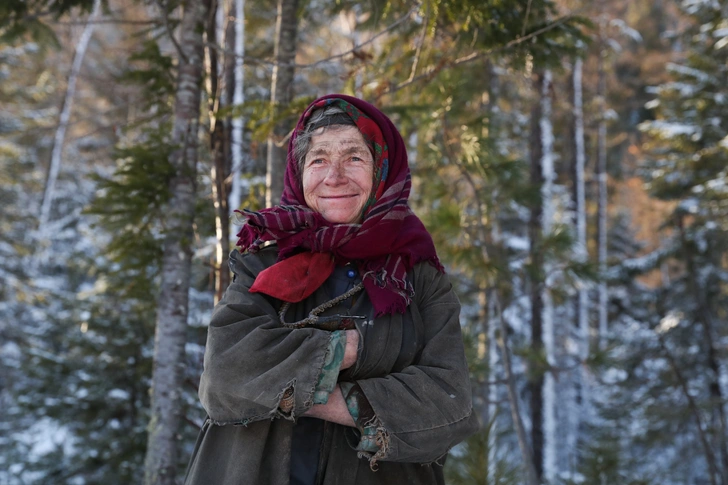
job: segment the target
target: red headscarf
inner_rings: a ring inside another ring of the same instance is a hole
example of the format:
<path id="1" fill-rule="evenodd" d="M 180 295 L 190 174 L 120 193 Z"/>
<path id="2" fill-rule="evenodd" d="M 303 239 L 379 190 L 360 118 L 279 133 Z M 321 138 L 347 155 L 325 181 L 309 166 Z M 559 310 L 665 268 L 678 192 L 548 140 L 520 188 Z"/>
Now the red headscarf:
<path id="1" fill-rule="evenodd" d="M 426 261 L 442 271 L 431 236 L 407 204 L 411 183 L 406 150 L 403 139 L 389 118 L 371 104 L 357 98 L 334 93 L 318 99 L 309 106 L 301 117 L 289 142 L 286 171 L 281 205 L 255 212 L 245 210 L 241 213 L 248 219 L 238 234 L 240 249 L 255 253 L 264 242 L 275 240 L 279 247 L 279 262 L 259 274 L 251 291 L 259 291 L 286 301 L 299 301 L 311 294 L 333 272 L 334 264 L 356 263 L 377 316 L 404 312 L 414 293 L 411 283 L 406 278 L 407 273 L 417 262 Z M 349 115 L 374 152 L 374 177 L 372 194 L 365 206 L 361 224 L 337 224 L 326 221 L 321 214 L 307 207 L 304 197 L 299 166 L 293 155 L 294 142 L 314 110 L 335 104 Z M 308 276 L 301 279 L 297 273 Z"/>

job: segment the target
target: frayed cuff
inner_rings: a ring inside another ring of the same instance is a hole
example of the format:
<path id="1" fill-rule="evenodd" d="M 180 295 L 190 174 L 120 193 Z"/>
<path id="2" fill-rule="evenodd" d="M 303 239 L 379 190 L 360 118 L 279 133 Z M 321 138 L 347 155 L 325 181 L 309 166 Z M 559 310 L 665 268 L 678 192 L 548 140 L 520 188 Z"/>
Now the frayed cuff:
<path id="1" fill-rule="evenodd" d="M 350 382 L 341 382 L 340 386 L 349 412 L 353 419 L 359 432 L 358 443 L 352 446 L 358 453 L 359 457 L 366 458 L 370 463 L 371 470 L 375 470 L 377 460 L 384 458 L 389 450 L 389 434 L 375 414 L 368 400 L 358 385 Z"/>

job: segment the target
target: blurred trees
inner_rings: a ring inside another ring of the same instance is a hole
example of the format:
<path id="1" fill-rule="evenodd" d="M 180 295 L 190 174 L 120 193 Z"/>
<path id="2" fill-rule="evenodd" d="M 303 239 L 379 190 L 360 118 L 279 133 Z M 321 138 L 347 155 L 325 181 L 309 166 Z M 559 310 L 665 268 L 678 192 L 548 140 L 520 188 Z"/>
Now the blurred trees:
<path id="1" fill-rule="evenodd" d="M 48 249 L 44 251 L 36 229 L 73 47 L 94 2 L 77 0 L 58 2 L 11 2 L 0 6 L 0 103 L 0 228 L 0 403 L 7 411 L 0 419 L 0 483 L 140 483 L 148 435 L 162 417 L 178 416 L 178 456 L 165 463 L 169 484 L 184 469 L 202 414 L 195 396 L 206 321 L 214 299 L 226 285 L 227 212 L 230 187 L 240 187 L 232 205 L 256 208 L 265 204 L 265 175 L 282 180 L 282 169 L 266 169 L 270 140 L 282 145 L 298 113 L 314 95 L 346 91 L 374 102 L 393 118 L 408 144 L 413 175 L 412 205 L 431 231 L 463 303 L 463 327 L 482 432 L 452 451 L 446 470 L 452 483 L 728 483 L 726 419 L 726 211 L 726 2 L 526 1 L 425 0 L 416 3 L 393 0 L 290 2 L 285 21 L 274 0 L 245 4 L 245 29 L 236 29 L 238 2 L 209 0 L 204 29 L 205 61 L 192 83 L 180 83 L 176 73 L 189 67 L 191 42 L 181 42 L 190 10 L 173 3 L 110 0 L 101 4 L 101 15 L 80 71 L 56 193 L 48 218 Z M 164 281 L 164 257 L 177 257 L 180 251 L 165 246 L 177 213 L 190 232 L 172 238 L 192 264 L 179 287 L 179 322 L 174 362 L 186 367 L 169 390 L 179 396 L 168 411 L 154 413 L 146 391 L 151 387 L 154 325 L 157 298 L 177 284 Z M 199 164 L 184 168 L 174 159 L 180 148 L 175 93 L 189 89 L 188 122 L 204 129 L 187 131 L 187 148 L 198 147 Z M 187 203 L 176 203 L 174 182 L 185 179 Z M 275 33 L 278 20 L 291 31 Z M 278 91 L 296 94 L 280 102 Z"/>

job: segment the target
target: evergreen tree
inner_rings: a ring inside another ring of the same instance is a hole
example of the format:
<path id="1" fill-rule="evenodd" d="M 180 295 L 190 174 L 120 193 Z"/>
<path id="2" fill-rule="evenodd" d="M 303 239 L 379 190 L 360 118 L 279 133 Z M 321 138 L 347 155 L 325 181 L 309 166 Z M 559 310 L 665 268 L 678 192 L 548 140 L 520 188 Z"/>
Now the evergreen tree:
<path id="1" fill-rule="evenodd" d="M 652 194 L 661 199 L 674 202 L 674 208 L 663 227 L 673 248 L 670 259 L 679 265 L 659 294 L 658 308 L 664 351 L 671 352 L 690 390 L 682 407 L 685 418 L 693 417 L 692 431 L 683 434 L 688 441 L 699 440 L 707 466 L 704 476 L 712 483 L 728 484 L 728 430 L 726 426 L 725 368 L 727 356 L 720 342 L 728 333 L 723 316 L 728 308 L 724 284 L 728 243 L 727 221 L 728 141 L 726 134 L 726 102 L 728 98 L 727 35 L 728 2 L 685 2 L 682 7 L 691 20 L 681 38 L 688 50 L 683 60 L 668 65 L 674 81 L 659 86 L 657 99 L 649 105 L 655 110 L 656 119 L 643 124 L 643 128 L 651 137 L 649 145 L 651 158 L 644 168 Z M 698 410 L 691 409 L 689 396 L 695 399 Z"/>

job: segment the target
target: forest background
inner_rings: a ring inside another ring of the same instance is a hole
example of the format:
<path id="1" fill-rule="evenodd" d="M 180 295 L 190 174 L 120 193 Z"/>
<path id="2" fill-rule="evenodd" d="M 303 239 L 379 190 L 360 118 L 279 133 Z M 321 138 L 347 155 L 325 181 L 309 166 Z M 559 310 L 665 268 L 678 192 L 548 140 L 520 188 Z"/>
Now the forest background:
<path id="1" fill-rule="evenodd" d="M 417 0 L 257 0 L 37 0 L 1 2 L 0 18 L 0 485 L 178 483 L 205 415 L 196 398 L 207 324 L 213 306 L 230 279 L 226 259 L 237 228 L 230 212 L 237 207 L 260 208 L 279 200 L 287 137 L 303 107 L 318 95 L 340 91 L 372 101 L 392 118 L 408 144 L 413 180 L 412 206 L 432 234 L 463 304 L 462 320 L 481 432 L 451 451 L 445 469 L 450 484 L 728 484 L 726 412 L 728 385 L 728 186 L 728 0 Z"/>

